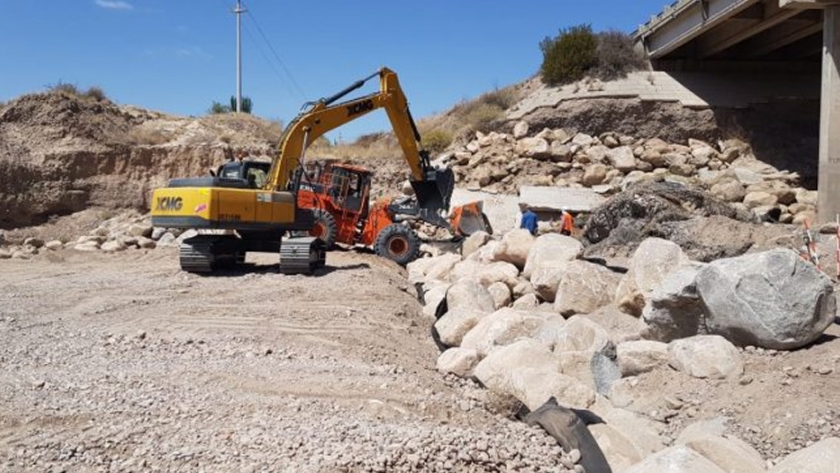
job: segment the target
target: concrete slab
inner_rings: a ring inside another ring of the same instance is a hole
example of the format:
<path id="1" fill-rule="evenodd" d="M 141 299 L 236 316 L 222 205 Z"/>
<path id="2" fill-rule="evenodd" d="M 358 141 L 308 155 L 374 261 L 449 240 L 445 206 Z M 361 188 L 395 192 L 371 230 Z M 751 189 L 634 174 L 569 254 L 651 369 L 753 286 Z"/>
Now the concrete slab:
<path id="1" fill-rule="evenodd" d="M 819 77 L 806 74 L 783 74 L 719 73 L 646 71 L 630 73 L 626 78 L 602 83 L 603 90 L 589 91 L 579 83 L 556 87 L 541 86 L 506 113 L 510 120 L 522 119 L 539 108 L 553 108 L 565 101 L 602 98 L 637 98 L 643 101 L 656 102 L 675 102 L 691 108 L 723 107 L 728 108 L 741 108 L 779 98 L 818 100 L 820 96 Z"/>
<path id="2" fill-rule="evenodd" d="M 526 186 L 520 188 L 519 205 L 523 206 L 527 205 L 531 207 L 537 212 L 549 212 L 558 213 L 564 209 L 573 213 L 590 212 L 595 208 L 605 202 L 606 198 L 591 189 L 583 188 L 543 187 Z"/>
<path id="3" fill-rule="evenodd" d="M 514 228 L 518 228 L 520 218 L 519 197 L 515 195 L 497 194 L 493 194 L 481 191 L 471 191 L 464 189 L 456 188 L 451 199 L 451 206 L 461 205 L 477 201 L 482 201 L 484 212 L 491 224 L 496 235 L 501 235 Z"/>

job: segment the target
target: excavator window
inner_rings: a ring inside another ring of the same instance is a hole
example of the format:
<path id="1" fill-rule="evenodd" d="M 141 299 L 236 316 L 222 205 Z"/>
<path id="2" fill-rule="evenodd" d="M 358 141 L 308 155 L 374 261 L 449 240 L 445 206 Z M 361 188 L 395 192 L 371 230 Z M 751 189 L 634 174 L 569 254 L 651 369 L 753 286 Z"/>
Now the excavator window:
<path id="1" fill-rule="evenodd" d="M 263 187 L 267 179 L 267 173 L 263 170 L 259 168 L 255 167 L 249 167 L 247 171 L 247 179 L 249 183 L 252 187 L 259 188 Z"/>

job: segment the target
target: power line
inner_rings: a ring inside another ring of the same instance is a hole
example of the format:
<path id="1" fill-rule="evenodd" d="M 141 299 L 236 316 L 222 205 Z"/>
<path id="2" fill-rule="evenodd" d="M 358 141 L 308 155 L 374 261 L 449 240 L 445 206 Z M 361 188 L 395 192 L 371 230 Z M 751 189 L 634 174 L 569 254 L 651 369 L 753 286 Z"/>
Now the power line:
<path id="1" fill-rule="evenodd" d="M 300 95 L 302 99 L 306 100 L 306 95 L 298 84 L 285 64 L 265 34 L 254 16 L 251 12 L 249 8 L 246 12 L 248 17 L 252 20 L 262 38 L 268 46 L 274 57 L 282 67 L 292 84 Z"/>
<path id="2" fill-rule="evenodd" d="M 290 85 L 287 80 L 280 71 L 276 65 L 275 62 L 270 59 L 263 48 L 253 35 L 250 30 L 246 24 L 244 28 L 245 32 L 248 37 L 256 46 L 260 54 L 266 62 L 270 67 L 280 81 L 289 91 L 292 91 L 292 87 Z"/>

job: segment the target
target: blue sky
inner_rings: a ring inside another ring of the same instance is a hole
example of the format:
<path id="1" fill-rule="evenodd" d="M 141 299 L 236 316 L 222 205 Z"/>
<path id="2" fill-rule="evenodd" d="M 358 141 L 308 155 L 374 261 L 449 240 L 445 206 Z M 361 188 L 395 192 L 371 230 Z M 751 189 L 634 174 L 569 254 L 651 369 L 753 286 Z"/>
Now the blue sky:
<path id="1" fill-rule="evenodd" d="M 251 0 L 242 2 L 249 12 L 243 15 L 243 95 L 252 97 L 255 115 L 290 122 L 305 101 L 327 96 L 386 65 L 397 72 L 416 119 L 446 110 L 456 103 L 488 91 L 525 80 L 537 72 L 542 58 L 538 45 L 543 38 L 556 35 L 561 28 L 589 22 L 595 30 L 615 29 L 630 32 L 662 8 L 665 0 L 536 0 L 513 2 L 465 0 L 381 1 L 318 0 L 304 1 Z M 214 99 L 226 103 L 235 91 L 235 0 L 0 0 L 0 102 L 25 93 L 40 91 L 61 81 L 83 87 L 100 86 L 112 100 L 180 115 L 204 115 Z M 330 136 L 334 139 L 350 140 L 361 134 L 390 129 L 383 111 L 344 126 Z M 360 92 L 375 92 L 375 82 Z"/>

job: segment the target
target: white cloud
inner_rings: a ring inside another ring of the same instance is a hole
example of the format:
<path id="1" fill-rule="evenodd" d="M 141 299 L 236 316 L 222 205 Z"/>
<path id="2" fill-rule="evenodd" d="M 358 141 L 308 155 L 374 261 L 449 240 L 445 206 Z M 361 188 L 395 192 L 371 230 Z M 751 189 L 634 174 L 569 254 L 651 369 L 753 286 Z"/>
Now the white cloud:
<path id="1" fill-rule="evenodd" d="M 201 47 L 195 46 L 190 46 L 192 47 L 176 48 L 172 50 L 175 56 L 180 57 L 192 57 L 197 58 L 212 59 L 213 55 L 205 51 Z"/>
<path id="2" fill-rule="evenodd" d="M 127 10 L 134 9 L 132 5 L 124 1 L 118 0 L 95 0 L 95 3 L 102 8 L 118 10 Z"/>

